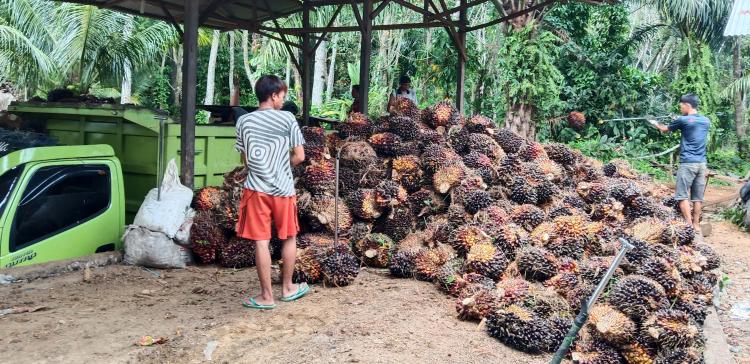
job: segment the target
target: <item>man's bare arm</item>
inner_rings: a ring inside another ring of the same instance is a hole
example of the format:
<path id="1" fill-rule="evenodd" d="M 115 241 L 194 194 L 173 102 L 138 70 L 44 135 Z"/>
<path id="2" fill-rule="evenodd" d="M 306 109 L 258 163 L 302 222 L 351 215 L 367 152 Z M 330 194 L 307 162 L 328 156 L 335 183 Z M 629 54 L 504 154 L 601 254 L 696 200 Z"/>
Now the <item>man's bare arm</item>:
<path id="1" fill-rule="evenodd" d="M 668 126 L 663 125 L 656 121 L 656 120 L 651 119 L 647 121 L 661 132 L 664 133 L 668 133 L 669 131 L 669 130 Z"/>
<path id="2" fill-rule="evenodd" d="M 304 149 L 302 145 L 301 145 L 294 147 L 290 153 L 291 153 L 290 157 L 290 161 L 292 166 L 296 166 L 300 164 L 305 160 L 305 156 Z"/>

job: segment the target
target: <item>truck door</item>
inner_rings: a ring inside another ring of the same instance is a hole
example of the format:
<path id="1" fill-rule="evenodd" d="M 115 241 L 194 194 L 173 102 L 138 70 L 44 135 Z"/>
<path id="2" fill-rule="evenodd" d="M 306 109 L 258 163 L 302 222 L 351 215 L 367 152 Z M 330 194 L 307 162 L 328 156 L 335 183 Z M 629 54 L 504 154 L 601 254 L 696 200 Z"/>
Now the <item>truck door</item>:
<path id="1" fill-rule="evenodd" d="M 9 267 L 77 257 L 95 253 L 102 246 L 116 244 L 119 239 L 119 204 L 112 201 L 118 195 L 112 174 L 115 170 L 112 161 L 99 161 L 79 161 L 43 162 L 27 166 L 18 190 L 9 206 L 2 233 L 2 241 L 7 243 L 8 250 L 0 260 L 3 267 Z"/>

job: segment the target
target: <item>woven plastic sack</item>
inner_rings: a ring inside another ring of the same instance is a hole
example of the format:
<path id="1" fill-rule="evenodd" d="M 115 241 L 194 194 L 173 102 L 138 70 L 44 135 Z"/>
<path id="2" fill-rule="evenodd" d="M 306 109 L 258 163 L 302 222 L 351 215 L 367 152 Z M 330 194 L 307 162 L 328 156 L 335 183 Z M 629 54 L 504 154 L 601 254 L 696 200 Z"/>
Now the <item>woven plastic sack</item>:
<path id="1" fill-rule="evenodd" d="M 175 237 L 183 224 L 189 219 L 190 207 L 189 207 L 193 197 L 193 191 L 180 183 L 175 161 L 173 158 L 168 164 L 163 180 L 161 188 L 161 196 L 158 200 L 158 189 L 155 188 L 149 191 L 145 198 L 134 219 L 133 224 L 157 232 L 161 232 L 171 239 Z"/>
<path id="2" fill-rule="evenodd" d="M 125 250 L 124 261 L 127 264 L 158 268 L 183 268 L 188 264 L 192 263 L 192 259 L 188 249 L 174 243 L 172 239 L 168 238 L 164 233 L 151 231 L 141 227 L 130 225 L 127 229 L 123 237 Z"/>

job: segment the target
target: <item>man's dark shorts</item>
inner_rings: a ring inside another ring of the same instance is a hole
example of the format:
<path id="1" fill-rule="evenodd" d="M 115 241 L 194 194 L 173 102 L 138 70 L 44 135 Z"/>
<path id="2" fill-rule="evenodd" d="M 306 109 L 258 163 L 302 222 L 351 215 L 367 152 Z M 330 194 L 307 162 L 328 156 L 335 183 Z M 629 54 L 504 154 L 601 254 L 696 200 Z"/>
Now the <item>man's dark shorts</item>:
<path id="1" fill-rule="evenodd" d="M 675 201 L 689 200 L 693 202 L 703 202 L 708 170 L 706 163 L 681 163 L 679 166 L 676 177 L 676 190 Z"/>

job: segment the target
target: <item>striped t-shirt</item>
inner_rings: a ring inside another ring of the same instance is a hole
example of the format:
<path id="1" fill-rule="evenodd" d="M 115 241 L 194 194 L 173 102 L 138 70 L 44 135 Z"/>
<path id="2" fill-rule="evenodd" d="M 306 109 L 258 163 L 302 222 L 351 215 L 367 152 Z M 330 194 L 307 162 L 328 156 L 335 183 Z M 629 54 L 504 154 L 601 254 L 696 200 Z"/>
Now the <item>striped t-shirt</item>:
<path id="1" fill-rule="evenodd" d="M 236 125 L 237 133 L 236 149 L 246 156 L 248 175 L 244 187 L 248 189 L 274 196 L 294 196 L 295 192 L 292 172 L 290 162 L 290 149 L 305 143 L 298 124 L 293 114 L 289 112 L 269 109 L 255 111 L 244 115 L 239 118 Z"/>

